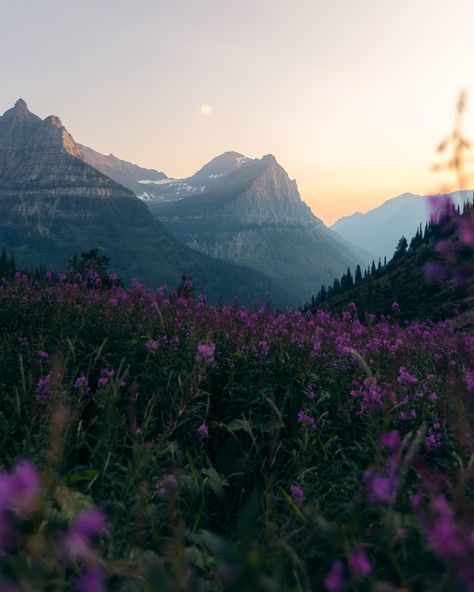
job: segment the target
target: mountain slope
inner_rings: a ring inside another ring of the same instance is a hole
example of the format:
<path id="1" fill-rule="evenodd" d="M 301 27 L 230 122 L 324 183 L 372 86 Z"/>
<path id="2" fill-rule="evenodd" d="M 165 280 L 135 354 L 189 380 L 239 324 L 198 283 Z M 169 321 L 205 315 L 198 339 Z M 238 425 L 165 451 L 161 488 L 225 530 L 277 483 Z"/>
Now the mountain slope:
<path id="1" fill-rule="evenodd" d="M 471 204 L 467 204 L 462 215 L 452 213 L 437 224 L 429 223 L 423 235 L 418 232 L 411 242 L 410 248 L 397 253 L 387 265 L 368 273 L 366 277 L 343 289 L 339 283 L 336 290 L 332 287 L 319 293 L 313 300 L 312 309 L 325 308 L 335 312 L 343 312 L 351 302 L 355 303 L 361 318 L 367 313 L 394 315 L 401 321 L 422 320 L 431 320 L 436 321 L 454 317 L 458 327 L 474 327 L 474 208 Z"/>
<path id="2" fill-rule="evenodd" d="M 211 298 L 230 300 L 238 294 L 244 302 L 249 302 L 255 297 L 265 298 L 268 288 L 268 279 L 255 271 L 213 260 L 181 244 L 168 234 L 140 200 L 131 192 L 86 163 L 81 150 L 56 116 L 51 116 L 43 120 L 30 112 L 25 102 L 21 100 L 0 118 L 0 246 L 12 251 L 20 263 L 29 266 L 44 264 L 52 268 L 61 268 L 76 251 L 99 247 L 112 258 L 112 266 L 125 280 L 135 276 L 153 286 L 163 283 L 176 284 L 183 273 L 191 274 L 199 288 L 204 288 Z"/>
<path id="3" fill-rule="evenodd" d="M 270 276 L 275 285 L 290 291 L 294 296 L 295 302 L 301 303 L 323 283 L 331 281 L 350 265 L 366 261 L 371 257 L 361 250 L 353 249 L 342 239 L 324 225 L 301 199 L 295 181 L 291 180 L 272 154 L 259 159 L 249 159 L 236 152 L 227 152 L 211 161 L 190 178 L 160 184 L 160 199 L 148 202 L 149 207 L 173 235 L 195 249 L 215 257 L 252 267 Z"/>
<path id="4" fill-rule="evenodd" d="M 154 169 L 147 169 L 120 159 L 112 154 L 107 156 L 83 145 L 78 144 L 84 158 L 88 164 L 114 180 L 121 185 L 129 189 L 144 201 L 157 199 L 155 187 L 161 182 L 166 182 L 167 176 L 163 173 Z"/>
<path id="5" fill-rule="evenodd" d="M 430 217 L 429 197 L 406 193 L 386 201 L 379 206 L 364 214 L 357 212 L 350 216 L 344 217 L 335 222 L 331 227 L 334 231 L 353 244 L 370 252 L 375 253 L 377 257 L 386 257 L 390 258 L 393 254 L 399 238 L 403 235 L 409 238 L 414 235 L 420 223 L 424 224 Z M 451 194 L 456 204 L 461 204 L 468 200 L 472 197 L 473 191 L 459 191 Z"/>

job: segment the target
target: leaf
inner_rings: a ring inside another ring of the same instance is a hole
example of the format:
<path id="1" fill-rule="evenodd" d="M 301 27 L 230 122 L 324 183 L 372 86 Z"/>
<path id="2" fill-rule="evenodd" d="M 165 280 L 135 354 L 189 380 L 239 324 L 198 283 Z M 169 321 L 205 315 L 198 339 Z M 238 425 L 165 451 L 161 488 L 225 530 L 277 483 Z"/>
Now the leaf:
<path id="1" fill-rule="evenodd" d="M 67 477 L 66 482 L 72 485 L 80 482 L 87 481 L 92 481 L 93 479 L 97 479 L 100 475 L 100 471 L 90 468 L 79 472 L 76 472 Z"/>
<path id="2" fill-rule="evenodd" d="M 201 472 L 208 478 L 205 481 L 218 496 L 223 496 L 223 488 L 229 485 L 228 481 L 213 468 L 212 467 L 208 469 L 203 469 Z"/>

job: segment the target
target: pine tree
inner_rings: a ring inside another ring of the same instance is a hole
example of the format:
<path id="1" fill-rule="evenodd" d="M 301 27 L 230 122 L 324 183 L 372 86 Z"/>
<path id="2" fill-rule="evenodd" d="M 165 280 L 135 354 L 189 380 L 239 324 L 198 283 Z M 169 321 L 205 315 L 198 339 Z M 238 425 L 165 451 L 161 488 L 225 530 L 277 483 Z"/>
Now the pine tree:
<path id="1" fill-rule="evenodd" d="M 396 250 L 394 254 L 394 258 L 397 258 L 402 256 L 407 252 L 408 246 L 408 242 L 405 236 L 402 236 L 399 241 L 397 245 Z"/>

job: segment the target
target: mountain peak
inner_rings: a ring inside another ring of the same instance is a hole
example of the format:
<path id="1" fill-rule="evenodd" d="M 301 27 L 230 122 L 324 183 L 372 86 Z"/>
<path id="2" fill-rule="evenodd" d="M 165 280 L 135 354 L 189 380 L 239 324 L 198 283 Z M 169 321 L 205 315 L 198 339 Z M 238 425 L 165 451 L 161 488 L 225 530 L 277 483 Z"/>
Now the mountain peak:
<path id="1" fill-rule="evenodd" d="M 27 104 L 25 100 L 21 98 L 19 98 L 16 102 L 14 108 L 15 109 L 18 111 L 26 112 L 29 111 L 28 108 Z"/>
<path id="2" fill-rule="evenodd" d="M 43 121 L 47 124 L 52 126 L 53 127 L 58 128 L 62 128 L 63 126 L 61 119 L 59 117 L 52 115 L 50 115 Z"/>
<path id="3" fill-rule="evenodd" d="M 15 105 L 4 113 L 0 118 L 5 120 L 12 121 L 26 121 L 41 120 L 38 117 L 29 111 L 27 104 L 24 100 L 20 98 L 16 101 Z"/>

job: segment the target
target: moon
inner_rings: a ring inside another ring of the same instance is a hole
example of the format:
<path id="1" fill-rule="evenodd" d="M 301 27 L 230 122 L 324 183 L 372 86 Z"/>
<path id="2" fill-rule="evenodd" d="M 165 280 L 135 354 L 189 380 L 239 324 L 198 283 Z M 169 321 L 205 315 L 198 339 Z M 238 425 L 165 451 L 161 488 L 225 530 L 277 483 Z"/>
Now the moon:
<path id="1" fill-rule="evenodd" d="M 212 107 L 208 104 L 203 104 L 201 107 L 201 114 L 205 116 L 209 116 L 212 112 Z"/>

